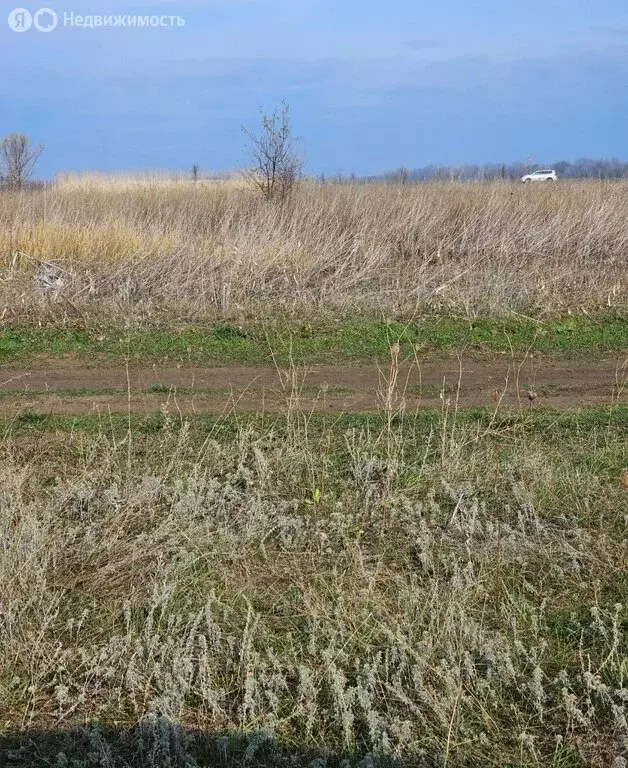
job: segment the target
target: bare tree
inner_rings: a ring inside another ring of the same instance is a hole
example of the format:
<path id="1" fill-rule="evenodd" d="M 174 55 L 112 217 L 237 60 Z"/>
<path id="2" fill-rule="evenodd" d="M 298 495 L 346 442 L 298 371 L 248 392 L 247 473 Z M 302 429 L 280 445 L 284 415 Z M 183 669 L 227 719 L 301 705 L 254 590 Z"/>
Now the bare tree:
<path id="1" fill-rule="evenodd" d="M 266 199 L 276 199 L 283 201 L 289 197 L 302 172 L 302 160 L 297 151 L 291 127 L 289 109 L 287 103 L 282 101 L 282 107 L 271 114 L 261 113 L 261 131 L 258 136 L 245 128 L 243 129 L 250 141 L 249 149 L 252 162 L 252 167 L 246 171 L 246 175 L 253 186 L 261 192 Z"/>
<path id="2" fill-rule="evenodd" d="M 198 180 L 199 176 L 199 165 L 195 163 L 192 167 L 192 179 L 195 184 Z"/>
<path id="3" fill-rule="evenodd" d="M 31 176 L 35 166 L 43 150 L 43 145 L 34 145 L 27 135 L 14 133 L 7 136 L 0 144 L 0 176 L 9 189 L 21 189 Z"/>
<path id="4" fill-rule="evenodd" d="M 402 166 L 391 172 L 390 177 L 392 182 L 397 184 L 404 185 L 408 184 L 410 177 L 410 172 L 406 167 Z"/>

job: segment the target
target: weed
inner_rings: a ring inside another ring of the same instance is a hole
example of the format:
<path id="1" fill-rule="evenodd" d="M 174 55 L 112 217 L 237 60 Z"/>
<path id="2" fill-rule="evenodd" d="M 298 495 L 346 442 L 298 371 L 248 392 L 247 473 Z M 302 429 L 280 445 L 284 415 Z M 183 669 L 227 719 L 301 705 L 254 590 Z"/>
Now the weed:
<path id="1" fill-rule="evenodd" d="M 619 479 L 626 464 L 625 407 L 561 414 L 541 409 L 500 416 L 493 411 L 401 413 L 398 427 L 389 423 L 397 404 L 388 389 L 381 413 L 342 419 L 236 417 L 190 420 L 63 420 L 53 417 L 5 425 L 2 451 L 0 667 L 1 721 L 36 729 L 47 723 L 118 723 L 119 734 L 100 729 L 85 741 L 74 732 L 76 765 L 91 766 L 87 753 L 115 756 L 126 742 L 143 754 L 141 765 L 206 765 L 212 750 L 227 749 L 223 764 L 279 765 L 291 753 L 294 765 L 378 765 L 378 754 L 391 765 L 545 765 L 604 765 L 605 756 L 621 757 L 626 734 L 625 665 L 628 620 L 623 599 L 627 497 Z M 63 750 L 53 736 L 46 760 L 54 762 Z M 240 741 L 232 734 L 262 730 L 259 740 Z M 147 729 L 141 745 L 131 736 L 134 722 Z M 394 354 L 386 381 L 396 375 Z"/>

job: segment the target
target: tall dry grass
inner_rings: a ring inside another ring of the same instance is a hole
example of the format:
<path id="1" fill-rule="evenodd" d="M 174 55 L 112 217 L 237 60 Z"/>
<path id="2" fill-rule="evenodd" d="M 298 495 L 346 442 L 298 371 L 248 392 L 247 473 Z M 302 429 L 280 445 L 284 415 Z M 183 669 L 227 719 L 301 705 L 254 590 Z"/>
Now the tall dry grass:
<path id="1" fill-rule="evenodd" d="M 236 182 L 198 184 L 153 180 L 129 184 L 70 178 L 49 189 L 0 196 L 0 304 L 23 318 L 66 314 L 157 323 L 167 309 L 169 319 L 196 320 L 217 316 L 253 314 L 382 312 L 407 315 L 416 311 L 474 314 L 517 312 L 540 314 L 626 307 L 628 264 L 627 184 L 587 182 L 525 187 L 506 183 L 485 184 L 365 185 L 304 183 L 288 206 L 270 205 Z M 52 261 L 67 270 L 65 287 L 51 298 L 40 294 L 32 278 L 39 260 Z"/>

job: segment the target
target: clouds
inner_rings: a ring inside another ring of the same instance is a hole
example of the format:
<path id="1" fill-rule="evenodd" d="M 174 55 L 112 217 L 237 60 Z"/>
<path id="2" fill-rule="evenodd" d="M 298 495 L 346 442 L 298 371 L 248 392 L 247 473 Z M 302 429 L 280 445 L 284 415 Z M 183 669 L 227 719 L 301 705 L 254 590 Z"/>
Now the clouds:
<path id="1" fill-rule="evenodd" d="M 50 147 L 42 166 L 48 174 L 64 168 L 162 166 L 177 167 L 199 161 L 204 167 L 228 168 L 243 162 L 241 126 L 255 123 L 259 106 L 271 107 L 285 97 L 291 104 L 298 133 L 305 139 L 310 170 L 373 172 L 398 165 L 513 159 L 523 157 L 623 154 L 624 138 L 620 125 L 625 122 L 628 48 L 620 35 L 594 34 L 585 2 L 571 0 L 567 25 L 530 31 L 522 9 L 511 12 L 490 0 L 474 10 L 460 0 L 451 0 L 442 7 L 398 0 L 393 10 L 367 1 L 223 0 L 169 3 L 158 0 L 137 0 L 129 5 L 116 0 L 107 4 L 107 13 L 179 13 L 188 19 L 184 28 L 83 30 L 60 29 L 49 35 L 16 35 L 0 29 L 0 66 L 11 64 L 12 78 L 0 78 L 0 134 L 15 129 L 27 130 Z M 628 30 L 628 13 L 607 0 L 599 20 Z M 529 0 L 542 19 L 555 21 L 568 7 L 562 0 L 551 3 Z M 81 13 L 99 12 L 91 1 Z"/>

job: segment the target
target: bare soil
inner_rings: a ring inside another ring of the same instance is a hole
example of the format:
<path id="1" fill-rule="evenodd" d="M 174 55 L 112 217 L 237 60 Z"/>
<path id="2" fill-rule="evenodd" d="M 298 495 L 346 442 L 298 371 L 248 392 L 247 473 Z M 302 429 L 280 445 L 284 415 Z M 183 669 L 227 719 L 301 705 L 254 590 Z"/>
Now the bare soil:
<path id="1" fill-rule="evenodd" d="M 171 410 L 184 413 L 259 412 L 278 412 L 290 407 L 295 409 L 334 412 L 379 410 L 387 400 L 392 372 L 385 366 L 370 364 L 346 365 L 321 365 L 283 371 L 271 366 L 236 366 L 219 368 L 165 367 L 137 368 L 132 367 L 90 368 L 66 361 L 47 361 L 41 368 L 0 370 L 0 412 L 11 413 L 27 410 L 78 414 L 101 411 L 122 412 L 155 412 L 165 405 Z M 432 359 L 420 365 L 402 365 L 397 373 L 396 386 L 388 401 L 392 407 L 403 405 L 409 408 L 438 405 L 444 400 L 461 407 L 497 404 L 512 406 L 545 404 L 561 408 L 622 402 L 628 397 L 628 356 L 627 352 L 559 361 L 531 356 L 522 361 L 504 355 L 486 359 Z M 89 394 L 79 396 L 62 392 L 77 389 L 89 390 Z"/>

